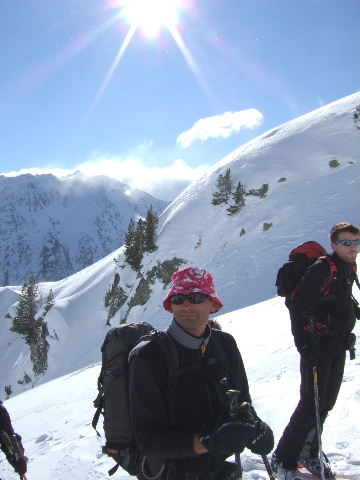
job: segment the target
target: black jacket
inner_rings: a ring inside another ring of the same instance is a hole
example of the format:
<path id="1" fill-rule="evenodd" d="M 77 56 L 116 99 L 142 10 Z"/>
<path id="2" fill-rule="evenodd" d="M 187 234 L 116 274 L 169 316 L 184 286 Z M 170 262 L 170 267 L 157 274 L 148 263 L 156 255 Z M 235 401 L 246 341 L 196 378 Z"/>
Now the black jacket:
<path id="1" fill-rule="evenodd" d="M 0 401 L 0 431 L 4 431 L 9 435 L 13 435 L 14 431 L 11 422 L 10 417 L 6 409 L 2 404 Z M 2 444 L 0 448 L 3 448 Z"/>
<path id="2" fill-rule="evenodd" d="M 354 265 L 340 259 L 337 254 L 333 253 L 329 257 L 336 265 L 337 270 L 332 280 L 329 293 L 324 295 L 321 290 L 328 280 L 330 275 L 330 262 L 324 258 L 318 260 L 308 269 L 302 280 L 298 292 L 291 298 L 290 313 L 292 324 L 292 330 L 297 348 L 309 341 L 308 336 L 304 330 L 308 323 L 310 317 L 313 316 L 316 322 L 324 326 L 322 331 L 319 331 L 322 343 L 342 344 L 353 329 L 356 321 L 352 296 L 352 288 L 355 277 Z"/>
<path id="3" fill-rule="evenodd" d="M 4 431 L 6 433 L 10 436 L 14 434 L 14 431 L 11 422 L 10 417 L 6 409 L 2 404 L 0 401 L 0 432 Z M 7 457 L 8 458 L 9 457 L 9 453 L 8 449 L 3 440 L 1 434 L 0 437 L 0 447 Z"/>
<path id="4" fill-rule="evenodd" d="M 24 455 L 24 450 L 21 441 L 21 436 L 15 433 L 12 426 L 11 422 L 10 417 L 5 407 L 3 406 L 0 400 L 0 446 L 2 450 L 5 454 L 8 461 L 13 467 L 15 471 L 20 475 L 26 474 L 27 468 L 27 459 Z M 16 447 L 16 455 L 14 455 L 14 447 Z M 9 442 L 11 443 L 11 449 L 8 448 Z"/>
<path id="5" fill-rule="evenodd" d="M 213 431 L 222 423 L 229 420 L 226 390 L 231 388 L 241 391 L 239 402 L 251 402 L 247 378 L 242 359 L 234 339 L 230 334 L 217 330 L 211 330 L 205 352 L 201 353 L 199 339 L 183 332 L 182 344 L 175 340 L 180 364 L 180 368 L 175 395 L 176 425 L 169 427 L 167 417 L 168 410 L 166 396 L 168 376 L 166 361 L 160 346 L 153 340 L 142 345 L 130 359 L 130 382 L 129 389 L 132 426 L 137 443 L 145 454 L 152 455 L 168 459 L 167 465 L 176 470 L 190 472 L 203 472 L 208 470 L 213 460 L 210 454 L 196 455 L 193 449 L 193 437 L 195 433 L 205 434 Z M 216 335 L 225 355 L 225 361 L 213 361 L 219 358 L 214 339 Z M 186 336 L 195 342 L 190 348 L 186 341 Z M 178 324 L 173 320 L 173 326 Z"/>

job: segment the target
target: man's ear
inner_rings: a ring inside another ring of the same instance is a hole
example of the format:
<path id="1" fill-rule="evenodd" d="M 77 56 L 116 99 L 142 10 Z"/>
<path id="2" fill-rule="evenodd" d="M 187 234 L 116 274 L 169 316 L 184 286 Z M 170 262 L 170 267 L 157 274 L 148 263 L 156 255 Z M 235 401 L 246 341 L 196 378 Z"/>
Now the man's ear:
<path id="1" fill-rule="evenodd" d="M 210 313 L 215 313 L 217 310 L 218 306 L 216 301 L 212 299 L 212 301 Z"/>

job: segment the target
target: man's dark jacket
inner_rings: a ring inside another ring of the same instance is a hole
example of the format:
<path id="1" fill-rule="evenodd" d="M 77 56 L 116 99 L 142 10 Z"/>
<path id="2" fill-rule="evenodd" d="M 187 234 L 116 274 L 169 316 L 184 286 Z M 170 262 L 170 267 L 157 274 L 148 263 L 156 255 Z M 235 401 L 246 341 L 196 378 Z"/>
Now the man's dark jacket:
<path id="1" fill-rule="evenodd" d="M 335 252 L 328 257 L 335 263 L 337 269 L 332 280 L 329 294 L 323 295 L 320 289 L 329 281 L 330 269 L 329 261 L 323 258 L 315 262 L 307 271 L 302 280 L 298 291 L 292 299 L 289 307 L 295 344 L 299 349 L 310 341 L 310 335 L 303 329 L 308 323 L 309 319 L 312 315 L 316 322 L 324 327 L 318 331 L 320 344 L 337 345 L 345 345 L 348 337 L 355 325 L 354 302 L 352 298 L 352 288 L 355 277 L 354 264 L 341 260 Z"/>
<path id="2" fill-rule="evenodd" d="M 229 421 L 227 409 L 226 391 L 230 388 L 239 390 L 241 393 L 239 401 L 251 402 L 247 378 L 242 359 L 234 339 L 230 334 L 217 330 L 211 330 L 211 334 L 207 340 L 206 350 L 202 354 L 198 337 L 192 337 L 194 344 L 190 347 L 186 340 L 181 343 L 175 340 L 181 368 L 175 394 L 176 426 L 168 426 L 167 415 L 166 394 L 168 375 L 165 357 L 159 345 L 153 341 L 145 343 L 137 350 L 130 363 L 130 383 L 129 388 L 131 417 L 134 434 L 137 443 L 145 454 L 157 456 L 166 459 L 169 468 L 180 471 L 202 473 L 208 471 L 215 459 L 209 454 L 195 455 L 193 448 L 193 437 L 195 433 L 205 434 L 212 432 L 225 421 Z M 213 361 L 219 357 L 214 341 L 216 335 L 227 361 Z M 180 328 L 173 319 L 173 324 L 179 332 Z M 183 332 L 189 339 L 191 336 Z"/>
<path id="3" fill-rule="evenodd" d="M 14 431 L 11 422 L 10 417 L 5 407 L 0 403 L 0 432 L 2 431 L 6 432 L 10 436 L 14 434 Z M 0 446 L 3 451 L 9 460 L 9 453 L 7 448 L 0 435 Z"/>
<path id="4" fill-rule="evenodd" d="M 11 422 L 10 417 L 5 407 L 0 403 L 0 431 L 4 431 L 10 435 L 14 434 L 14 431 Z"/>

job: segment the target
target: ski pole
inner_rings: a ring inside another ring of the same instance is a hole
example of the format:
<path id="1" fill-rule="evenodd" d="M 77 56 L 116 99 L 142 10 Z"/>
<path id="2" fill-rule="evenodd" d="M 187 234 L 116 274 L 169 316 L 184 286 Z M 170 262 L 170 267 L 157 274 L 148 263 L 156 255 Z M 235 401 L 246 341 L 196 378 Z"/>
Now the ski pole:
<path id="1" fill-rule="evenodd" d="M 326 480 L 324 470 L 324 458 L 322 449 L 321 428 L 319 406 L 318 378 L 317 367 L 316 364 L 313 367 L 314 392 L 315 407 L 316 415 L 316 425 L 318 440 L 319 456 L 320 462 L 321 476 L 321 480 Z"/>
<path id="2" fill-rule="evenodd" d="M 316 423 L 316 427 L 318 440 L 318 444 L 320 465 L 320 476 L 321 480 L 326 480 L 325 476 L 324 467 L 324 457 L 322 449 L 321 429 L 320 414 L 320 401 L 318 384 L 318 380 L 317 363 L 318 357 L 316 335 L 316 328 L 315 321 L 312 315 L 309 320 L 309 325 L 311 330 L 311 334 L 313 346 L 315 354 L 315 361 L 312 368 L 313 375 L 314 397 L 315 409 Z"/>
<path id="3" fill-rule="evenodd" d="M 238 419 L 238 396 L 241 392 L 237 390 L 229 390 L 226 392 L 229 397 L 229 413 L 230 417 L 233 421 L 237 421 Z M 243 469 L 241 463 L 240 452 L 235 452 L 235 461 L 237 468 L 237 476 L 238 474 L 237 480 L 242 480 L 243 473 Z"/>
<path id="4" fill-rule="evenodd" d="M 267 472 L 270 479 L 271 480 L 276 480 L 276 476 L 274 472 L 271 467 L 270 463 L 266 455 L 261 455 L 261 457 L 262 459 Z"/>

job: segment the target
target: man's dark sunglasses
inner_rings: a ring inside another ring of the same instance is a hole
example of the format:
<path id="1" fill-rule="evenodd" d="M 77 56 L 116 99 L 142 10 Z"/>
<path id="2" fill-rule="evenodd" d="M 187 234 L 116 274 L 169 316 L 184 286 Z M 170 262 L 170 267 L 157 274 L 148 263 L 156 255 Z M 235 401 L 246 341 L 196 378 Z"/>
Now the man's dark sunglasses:
<path id="1" fill-rule="evenodd" d="M 192 304 L 200 304 L 204 302 L 207 298 L 211 298 L 209 296 L 205 294 L 200 292 L 195 292 L 197 293 L 192 293 L 187 295 L 183 294 L 176 294 L 172 296 L 171 295 L 170 301 L 172 304 L 179 305 L 183 304 L 186 299 Z"/>
<path id="2" fill-rule="evenodd" d="M 360 246 L 360 239 L 350 240 L 342 239 L 344 240 L 338 240 L 334 243 L 339 244 L 340 244 L 344 246 L 349 247 L 353 245 Z"/>

